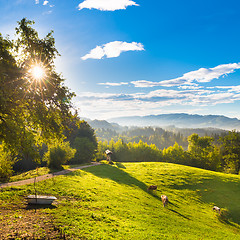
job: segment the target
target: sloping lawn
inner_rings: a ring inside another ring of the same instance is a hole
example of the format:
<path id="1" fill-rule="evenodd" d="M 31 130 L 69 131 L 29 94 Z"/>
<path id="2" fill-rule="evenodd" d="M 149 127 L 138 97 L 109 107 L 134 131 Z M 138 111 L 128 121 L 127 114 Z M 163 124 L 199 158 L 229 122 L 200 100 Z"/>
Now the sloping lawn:
<path id="1" fill-rule="evenodd" d="M 56 196 L 58 200 L 53 207 L 36 209 L 36 213 L 46 217 L 51 215 L 54 229 L 58 229 L 68 239 L 171 239 L 240 239 L 240 180 L 239 176 L 223 174 L 174 164 L 162 163 L 118 163 L 112 166 L 104 164 L 77 171 L 67 175 L 37 183 L 38 194 L 47 194 Z M 0 190 L 0 209 L 10 209 L 14 206 L 20 206 L 23 211 L 27 208 L 24 204 L 24 196 L 35 192 L 32 185 Z M 214 205 L 223 208 L 224 214 L 223 218 L 211 210 Z M 164 209 L 160 197 L 163 194 L 167 195 L 170 201 L 169 205 Z M 148 192 L 147 187 L 152 184 L 159 186 L 156 191 Z"/>

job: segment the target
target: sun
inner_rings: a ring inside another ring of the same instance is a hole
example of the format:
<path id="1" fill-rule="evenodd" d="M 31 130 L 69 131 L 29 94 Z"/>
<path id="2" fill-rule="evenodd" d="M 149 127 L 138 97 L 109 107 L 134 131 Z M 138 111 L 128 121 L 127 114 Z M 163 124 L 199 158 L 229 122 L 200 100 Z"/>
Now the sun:
<path id="1" fill-rule="evenodd" d="M 32 66 L 30 72 L 33 78 L 37 80 L 38 80 L 38 81 L 43 79 L 45 75 L 45 71 L 44 68 L 38 65 L 34 65 L 36 66 Z"/>

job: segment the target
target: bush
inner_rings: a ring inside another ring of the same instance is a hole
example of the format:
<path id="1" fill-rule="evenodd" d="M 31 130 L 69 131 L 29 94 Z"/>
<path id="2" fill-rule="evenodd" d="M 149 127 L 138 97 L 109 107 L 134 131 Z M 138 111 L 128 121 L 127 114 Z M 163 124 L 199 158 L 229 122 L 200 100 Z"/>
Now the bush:
<path id="1" fill-rule="evenodd" d="M 70 147 L 70 143 L 69 142 L 65 142 L 61 141 L 63 142 L 58 142 L 53 144 L 48 147 L 48 151 L 44 154 L 43 160 L 47 162 L 47 166 L 50 168 L 59 169 L 61 168 L 61 165 L 66 164 L 69 160 L 73 158 L 76 152 L 76 150 Z"/>
<path id="2" fill-rule="evenodd" d="M 9 180 L 13 173 L 13 168 L 14 160 L 11 155 L 10 152 L 4 149 L 3 145 L 0 145 L 0 180 L 1 182 L 5 182 L 9 181 Z"/>
<path id="3" fill-rule="evenodd" d="M 98 160 L 106 159 L 106 155 L 105 152 L 108 148 L 110 150 L 114 153 L 113 154 L 110 158 L 114 161 L 123 162 L 129 162 L 127 161 L 136 162 L 157 162 L 162 160 L 162 151 L 157 148 L 154 144 L 149 145 L 140 140 L 139 143 L 131 143 L 131 142 L 127 144 L 125 143 L 120 139 L 116 142 L 115 143 L 112 139 L 108 144 L 105 142 L 99 142 L 97 157 Z"/>
<path id="4" fill-rule="evenodd" d="M 71 163 L 77 164 L 81 163 L 90 162 L 95 156 L 95 151 L 96 149 L 95 144 L 86 137 L 76 137 L 73 143 L 73 146 L 76 151 L 75 157 L 71 160 Z"/>

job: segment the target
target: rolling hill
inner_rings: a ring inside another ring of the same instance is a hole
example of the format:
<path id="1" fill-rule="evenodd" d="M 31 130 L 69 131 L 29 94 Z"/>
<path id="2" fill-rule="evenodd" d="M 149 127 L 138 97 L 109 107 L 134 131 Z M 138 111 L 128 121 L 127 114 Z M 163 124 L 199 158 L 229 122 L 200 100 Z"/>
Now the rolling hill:
<path id="1" fill-rule="evenodd" d="M 37 190 L 39 194 L 47 194 L 57 196 L 58 200 L 54 207 L 37 209 L 37 213 L 47 222 L 50 215 L 56 229 L 61 229 L 67 239 L 131 239 L 135 240 L 154 239 L 182 239 L 187 240 L 204 239 L 208 240 L 225 239 L 240 239 L 240 176 L 213 172 L 180 165 L 165 163 L 117 163 L 113 165 L 104 164 L 77 171 L 64 176 L 60 176 L 55 179 L 37 183 Z M 34 185 L 25 186 L 3 189 L 0 193 L 0 209 L 13 207 L 12 215 L 24 216 L 25 207 L 18 208 L 16 213 L 16 207 L 19 202 L 24 202 L 24 195 L 34 193 Z M 163 193 L 169 197 L 170 204 L 164 209 L 160 197 Z M 222 216 L 219 215 L 212 210 L 214 204 L 222 208 Z M 147 187 L 153 184 L 159 186 L 156 191 L 148 192 Z M 11 227 L 17 227 L 22 218 L 15 217 Z M 9 212 L 4 218 L 6 222 L 10 217 Z"/>

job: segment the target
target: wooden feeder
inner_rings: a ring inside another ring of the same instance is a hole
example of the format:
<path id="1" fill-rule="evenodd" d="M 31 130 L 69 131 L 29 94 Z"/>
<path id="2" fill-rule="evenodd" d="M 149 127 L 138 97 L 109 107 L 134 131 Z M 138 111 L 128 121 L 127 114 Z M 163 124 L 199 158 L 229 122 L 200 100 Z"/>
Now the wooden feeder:
<path id="1" fill-rule="evenodd" d="M 107 149 L 105 152 L 105 153 L 107 156 L 107 161 L 110 163 L 112 163 L 111 159 L 111 155 L 114 154 L 109 150 Z"/>

